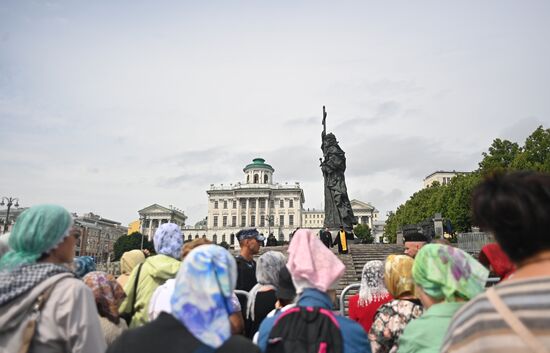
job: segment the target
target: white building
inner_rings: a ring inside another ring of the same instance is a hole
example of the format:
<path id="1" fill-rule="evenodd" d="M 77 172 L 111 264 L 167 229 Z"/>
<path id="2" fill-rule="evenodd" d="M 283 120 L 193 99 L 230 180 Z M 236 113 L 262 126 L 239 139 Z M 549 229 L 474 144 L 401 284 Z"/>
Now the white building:
<path id="1" fill-rule="evenodd" d="M 353 199 L 351 202 L 352 209 L 355 217 L 356 217 L 358 224 L 367 224 L 372 231 L 373 227 L 373 223 L 378 220 L 379 211 L 369 203 Z M 323 228 L 324 220 L 324 210 L 314 209 L 307 209 L 302 211 L 302 228 L 319 229 Z"/>
<path id="2" fill-rule="evenodd" d="M 274 169 L 261 158 L 255 158 L 252 163 L 246 166 L 243 170 L 245 174 L 244 182 L 226 185 L 217 185 L 211 184 L 210 190 L 207 191 L 208 197 L 207 238 L 218 243 L 225 241 L 231 245 L 237 246 L 234 234 L 243 227 L 255 227 L 266 236 L 271 232 L 280 240 L 289 240 L 290 233 L 302 224 L 302 206 L 305 200 L 303 191 L 298 182 L 292 183 L 274 183 L 273 178 Z M 187 240 L 190 234 L 193 238 L 201 231 L 194 229 L 186 235 L 184 228 L 184 235 Z"/>
<path id="3" fill-rule="evenodd" d="M 140 219 L 140 232 L 151 240 L 158 226 L 165 223 L 174 223 L 178 225 L 182 228 L 185 226 L 185 222 L 187 218 L 183 211 L 170 205 L 168 208 L 155 203 L 143 209 L 138 211 Z"/>
<path id="4" fill-rule="evenodd" d="M 438 171 L 434 172 L 426 177 L 423 181 L 425 187 L 431 186 L 433 183 L 437 181 L 440 185 L 447 185 L 453 177 L 454 177 L 458 175 L 468 174 L 470 172 L 459 172 L 452 170 L 454 171 Z"/>

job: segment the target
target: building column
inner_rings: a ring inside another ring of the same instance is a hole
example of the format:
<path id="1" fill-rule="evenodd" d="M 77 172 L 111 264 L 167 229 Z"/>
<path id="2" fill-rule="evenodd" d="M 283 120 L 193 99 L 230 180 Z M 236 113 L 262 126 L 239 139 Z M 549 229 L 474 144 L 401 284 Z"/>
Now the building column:
<path id="1" fill-rule="evenodd" d="M 248 227 L 250 224 L 249 205 L 249 198 L 246 198 L 246 214 L 245 219 L 246 219 L 245 223 L 245 227 Z"/>
<path id="2" fill-rule="evenodd" d="M 260 198 L 258 196 L 256 199 L 256 208 L 255 213 L 256 223 L 255 227 L 258 227 L 259 225 L 260 220 L 259 217 L 260 212 L 259 211 L 260 207 L 259 206 L 259 202 Z"/>

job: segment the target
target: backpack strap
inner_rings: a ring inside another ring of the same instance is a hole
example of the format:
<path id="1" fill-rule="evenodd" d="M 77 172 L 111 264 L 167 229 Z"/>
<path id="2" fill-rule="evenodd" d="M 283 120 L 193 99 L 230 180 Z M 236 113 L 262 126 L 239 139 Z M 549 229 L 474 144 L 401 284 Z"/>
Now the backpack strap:
<path id="1" fill-rule="evenodd" d="M 547 349 L 519 319 L 502 300 L 493 287 L 492 287 L 487 290 L 486 294 L 489 300 L 499 314 L 512 329 L 524 342 L 531 350 L 537 353 L 550 353 Z"/>
<path id="2" fill-rule="evenodd" d="M 137 293 L 139 278 L 142 266 L 144 263 L 145 262 L 138 264 L 138 267 L 135 280 L 134 281 L 134 295 L 132 301 L 130 316 L 132 319 L 135 314 L 135 305 L 137 297 Z"/>

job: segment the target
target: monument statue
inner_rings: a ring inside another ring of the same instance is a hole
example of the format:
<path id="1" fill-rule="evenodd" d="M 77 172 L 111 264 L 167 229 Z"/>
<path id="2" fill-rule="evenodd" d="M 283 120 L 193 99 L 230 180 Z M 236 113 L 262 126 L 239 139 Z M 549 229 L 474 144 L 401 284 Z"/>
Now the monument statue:
<path id="1" fill-rule="evenodd" d="M 320 158 L 321 166 L 320 164 L 324 179 L 324 195 L 325 199 L 324 208 L 325 211 L 324 226 L 330 229 L 339 229 L 343 226 L 345 231 L 351 233 L 353 226 L 356 222 L 348 196 L 344 173 L 346 169 L 346 160 L 344 151 L 341 149 L 333 133 L 326 134 L 326 118 L 327 114 L 323 105 L 323 116 L 322 123 L 323 127 L 322 136 L 322 148 L 324 159 Z"/>

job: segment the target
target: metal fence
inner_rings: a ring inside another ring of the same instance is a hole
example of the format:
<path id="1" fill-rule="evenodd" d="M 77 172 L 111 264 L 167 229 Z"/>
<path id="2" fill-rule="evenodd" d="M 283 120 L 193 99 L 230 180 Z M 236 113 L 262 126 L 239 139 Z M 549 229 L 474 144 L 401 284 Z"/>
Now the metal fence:
<path id="1" fill-rule="evenodd" d="M 480 252 L 482 247 L 486 244 L 494 242 L 493 234 L 482 232 L 472 232 L 468 233 L 459 233 L 457 237 L 457 243 L 459 248 L 467 252 L 472 254 L 476 254 Z"/>

